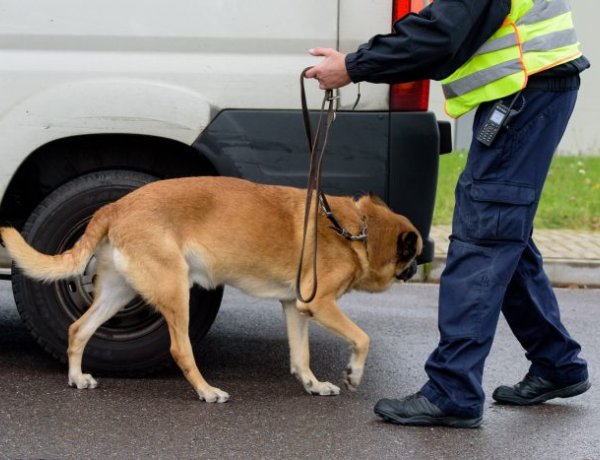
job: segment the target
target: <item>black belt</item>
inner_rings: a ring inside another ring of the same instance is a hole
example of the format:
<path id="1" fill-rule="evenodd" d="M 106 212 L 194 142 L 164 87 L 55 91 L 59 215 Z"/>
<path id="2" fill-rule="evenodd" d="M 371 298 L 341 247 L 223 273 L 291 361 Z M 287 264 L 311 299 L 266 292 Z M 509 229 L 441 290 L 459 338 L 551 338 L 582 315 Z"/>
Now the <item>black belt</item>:
<path id="1" fill-rule="evenodd" d="M 579 89 L 580 85 L 580 78 L 579 74 L 576 74 L 560 76 L 544 75 L 543 73 L 539 75 L 533 75 L 529 77 L 526 88 L 531 89 L 551 91 L 570 91 Z"/>

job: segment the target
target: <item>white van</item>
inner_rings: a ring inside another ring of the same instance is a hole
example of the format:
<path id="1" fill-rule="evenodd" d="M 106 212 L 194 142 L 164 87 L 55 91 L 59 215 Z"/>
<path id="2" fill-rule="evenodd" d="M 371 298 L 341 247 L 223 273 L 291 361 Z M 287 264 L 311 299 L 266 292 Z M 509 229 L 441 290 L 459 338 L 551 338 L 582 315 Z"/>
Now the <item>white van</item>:
<path id="1" fill-rule="evenodd" d="M 164 178 L 194 175 L 230 175 L 261 182 L 305 187 L 309 160 L 300 112 L 299 79 L 301 70 L 317 61 L 307 53 L 310 47 L 323 46 L 350 51 L 376 33 L 389 30 L 394 19 L 422 6 L 424 1 L 396 0 L 253 0 L 105 0 L 101 2 L 74 0 L 0 0 L 0 158 L 0 222 L 18 227 L 35 247 L 46 253 L 62 252 L 75 242 L 95 209 L 147 182 Z M 428 237 L 433 210 L 439 153 L 450 149 L 449 124 L 439 123 L 428 109 L 429 81 L 397 85 L 360 85 L 360 103 L 353 109 L 359 88 L 354 84 L 339 91 L 338 115 L 329 141 L 323 181 L 325 191 L 334 194 L 375 193 L 415 222 L 427 241 L 421 263 L 432 259 L 434 245 Z M 84 366 L 100 372 L 134 372 L 151 370 L 170 362 L 168 334 L 162 319 L 138 298 L 100 328 L 87 346 Z M 25 278 L 17 269 L 11 275 L 17 307 L 27 326 L 43 347 L 62 361 L 66 356 L 68 325 L 90 306 L 95 269 L 91 260 L 85 275 L 73 280 L 44 285 Z M 190 333 L 195 340 L 205 335 L 218 310 L 223 290 L 208 292 L 193 288 Z M 317 109 L 323 96 L 314 81 L 307 81 L 310 106 Z M 10 277 L 10 266 L 5 257 L 3 276 Z"/>

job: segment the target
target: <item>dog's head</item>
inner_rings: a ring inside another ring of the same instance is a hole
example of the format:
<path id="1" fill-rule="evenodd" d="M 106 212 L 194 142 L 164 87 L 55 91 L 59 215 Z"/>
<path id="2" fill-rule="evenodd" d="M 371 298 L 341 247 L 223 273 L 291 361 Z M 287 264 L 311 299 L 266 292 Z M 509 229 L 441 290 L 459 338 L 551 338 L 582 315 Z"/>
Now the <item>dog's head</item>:
<path id="1" fill-rule="evenodd" d="M 395 213 L 380 199 L 372 195 L 365 195 L 358 200 L 359 207 L 366 217 L 368 225 L 368 233 L 367 250 L 371 274 L 368 290 L 380 291 L 386 288 L 395 281 L 405 281 L 414 276 L 417 270 L 416 258 L 421 254 L 423 246 L 422 239 L 418 231 L 409 219 L 402 215 Z"/>

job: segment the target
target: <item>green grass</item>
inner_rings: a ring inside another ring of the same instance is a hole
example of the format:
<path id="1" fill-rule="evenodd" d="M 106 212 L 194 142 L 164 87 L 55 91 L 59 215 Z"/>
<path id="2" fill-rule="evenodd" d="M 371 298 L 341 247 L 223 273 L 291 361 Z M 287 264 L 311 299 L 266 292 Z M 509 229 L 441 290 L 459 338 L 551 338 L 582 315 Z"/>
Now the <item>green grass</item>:
<path id="1" fill-rule="evenodd" d="M 600 231 L 600 156 L 555 156 L 544 189 L 535 222 L 536 228 L 553 229 L 567 229 Z M 454 202 L 454 188 L 459 175 L 463 169 L 466 162 L 466 154 L 462 152 L 455 152 L 450 154 L 441 156 L 436 205 L 434 215 L 434 224 L 451 224 Z"/>

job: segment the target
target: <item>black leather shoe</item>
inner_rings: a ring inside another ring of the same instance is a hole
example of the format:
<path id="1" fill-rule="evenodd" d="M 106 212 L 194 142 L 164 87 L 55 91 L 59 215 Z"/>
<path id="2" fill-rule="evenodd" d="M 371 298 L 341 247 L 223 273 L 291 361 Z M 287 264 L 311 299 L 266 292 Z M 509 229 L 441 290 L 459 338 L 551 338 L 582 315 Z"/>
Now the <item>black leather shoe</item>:
<path id="1" fill-rule="evenodd" d="M 480 426 L 483 417 L 469 418 L 470 419 L 446 415 L 436 406 L 429 401 L 425 396 L 419 392 L 402 399 L 382 399 L 377 402 L 374 409 L 375 414 L 387 422 L 403 425 L 412 425 L 423 426 L 440 425 L 459 428 L 475 428 Z"/>
<path id="2" fill-rule="evenodd" d="M 558 384 L 530 374 L 527 374 L 522 381 L 513 386 L 500 386 L 494 391 L 492 396 L 494 400 L 501 404 L 518 405 L 533 405 L 540 404 L 554 398 L 566 398 L 575 396 L 583 393 L 589 389 L 591 385 L 588 379 L 579 382 L 574 384 Z"/>

